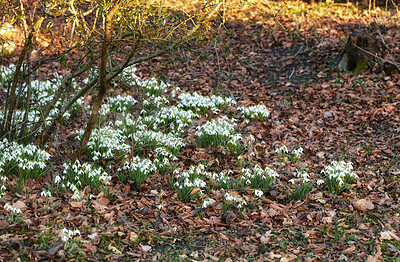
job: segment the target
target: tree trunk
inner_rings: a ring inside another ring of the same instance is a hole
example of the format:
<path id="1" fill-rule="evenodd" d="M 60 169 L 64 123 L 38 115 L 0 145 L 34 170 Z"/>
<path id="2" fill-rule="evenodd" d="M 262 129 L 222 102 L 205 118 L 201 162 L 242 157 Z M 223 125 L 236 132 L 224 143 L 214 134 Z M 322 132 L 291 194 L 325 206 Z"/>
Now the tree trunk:
<path id="1" fill-rule="evenodd" d="M 47 15 L 42 15 L 39 19 L 35 24 L 31 30 L 26 40 L 23 48 L 20 55 L 17 63 L 15 72 L 13 76 L 13 80 L 6 99 L 6 103 L 5 107 L 4 112 L 3 122 L 1 126 L 1 137 L 8 136 L 9 140 L 13 138 L 10 131 L 12 127 L 13 117 L 17 102 L 17 96 L 16 92 L 18 84 L 20 83 L 21 78 L 21 69 L 24 59 L 27 55 L 31 46 L 33 39 Z"/>
<path id="2" fill-rule="evenodd" d="M 102 50 L 101 53 L 101 58 L 99 80 L 99 90 L 97 95 L 95 98 L 91 114 L 88 121 L 85 131 L 81 140 L 81 143 L 76 155 L 75 159 L 80 159 L 83 154 L 88 142 L 92 132 L 93 128 L 98 116 L 98 112 L 101 106 L 104 97 L 107 91 L 108 86 L 107 79 L 107 70 L 108 52 L 108 48 L 111 38 L 111 30 L 112 18 L 118 9 L 120 4 L 121 0 L 116 0 L 112 8 L 105 17 L 105 30 Z"/>

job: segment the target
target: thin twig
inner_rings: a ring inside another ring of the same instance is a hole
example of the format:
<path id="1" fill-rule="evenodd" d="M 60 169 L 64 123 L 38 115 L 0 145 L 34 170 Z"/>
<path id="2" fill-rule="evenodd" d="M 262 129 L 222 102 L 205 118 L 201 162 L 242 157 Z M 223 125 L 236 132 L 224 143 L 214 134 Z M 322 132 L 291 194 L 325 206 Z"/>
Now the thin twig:
<path id="1" fill-rule="evenodd" d="M 387 63 L 391 64 L 397 67 L 397 68 L 400 72 L 400 64 L 396 63 L 395 61 L 391 61 L 380 57 L 378 55 L 368 51 L 363 48 L 356 45 L 354 45 L 355 47 L 372 56 L 375 58 Z"/>
<path id="2" fill-rule="evenodd" d="M 290 80 L 293 75 L 295 70 L 295 69 L 294 67 L 291 74 L 289 77 Z"/>

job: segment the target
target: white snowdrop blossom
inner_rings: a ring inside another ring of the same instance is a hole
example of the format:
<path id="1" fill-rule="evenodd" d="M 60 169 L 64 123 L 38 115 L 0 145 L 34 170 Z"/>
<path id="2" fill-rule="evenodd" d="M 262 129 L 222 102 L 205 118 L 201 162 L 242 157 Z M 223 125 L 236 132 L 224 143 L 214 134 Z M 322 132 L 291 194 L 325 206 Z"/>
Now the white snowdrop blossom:
<path id="1" fill-rule="evenodd" d="M 228 193 L 225 193 L 224 198 L 226 202 L 225 205 L 234 205 L 232 204 L 236 203 L 236 207 L 239 209 L 241 209 L 248 204 L 247 203 L 244 199 L 240 198 L 242 197 L 237 197 L 232 195 Z"/>
<path id="2" fill-rule="evenodd" d="M 289 182 L 293 184 L 293 186 L 289 191 L 291 200 L 304 200 L 311 191 L 312 191 L 313 187 L 313 183 L 309 178 L 309 174 L 306 172 L 297 172 L 296 175 L 297 178 L 294 179 L 290 179 Z"/>
<path id="3" fill-rule="evenodd" d="M 303 149 L 304 148 L 300 147 L 299 148 L 292 150 L 292 155 L 293 153 L 294 157 L 298 159 L 303 153 Z"/>
<path id="4" fill-rule="evenodd" d="M 199 117 L 199 115 L 194 113 L 190 110 L 187 111 L 175 106 L 165 107 L 162 108 L 154 114 L 147 116 L 143 117 L 142 122 L 149 126 L 154 130 L 161 129 L 170 132 L 174 133 L 179 134 L 183 133 L 189 125 L 193 118 Z"/>
<path id="5" fill-rule="evenodd" d="M 131 135 L 132 140 L 137 143 L 137 146 L 139 146 L 150 149 L 155 149 L 159 147 L 164 147 L 169 150 L 172 154 L 176 156 L 179 152 L 181 148 L 185 146 L 183 139 L 174 135 L 170 133 L 166 134 L 150 130 L 145 130 L 141 131 L 137 131 Z"/>
<path id="6" fill-rule="evenodd" d="M 243 114 L 242 117 L 247 119 L 256 120 L 265 120 L 269 117 L 270 113 L 269 111 L 264 104 L 259 104 L 261 105 L 257 105 L 246 107 L 238 107 L 238 108 L 242 113 Z"/>
<path id="7" fill-rule="evenodd" d="M 275 152 L 279 154 L 286 153 L 288 153 L 288 147 L 287 149 L 286 145 L 282 145 L 282 146 L 276 149 Z"/>
<path id="8" fill-rule="evenodd" d="M 99 115 L 106 116 L 113 112 L 124 113 L 128 113 L 133 107 L 137 102 L 138 101 L 131 96 L 128 96 L 130 95 L 124 96 L 119 95 L 115 97 L 108 97 L 108 102 L 102 105 L 99 111 Z"/>
<path id="9" fill-rule="evenodd" d="M 357 174 L 353 172 L 353 166 L 351 162 L 339 161 L 341 162 L 332 161 L 330 165 L 324 168 L 321 173 L 325 174 L 326 178 L 325 182 L 330 192 L 334 193 L 338 195 L 344 190 L 349 187 L 346 185 L 353 183 L 355 179 L 359 179 L 358 178 Z"/>
<path id="10" fill-rule="evenodd" d="M 202 206 L 202 208 L 206 208 L 210 205 L 210 201 L 208 199 L 204 199 Z"/>
<path id="11" fill-rule="evenodd" d="M 174 182 L 173 186 L 178 192 L 178 197 L 182 200 L 187 200 L 189 197 L 193 189 L 198 188 L 205 188 L 207 185 L 204 179 L 205 173 L 205 169 L 204 165 L 200 164 L 196 166 L 191 165 L 187 171 L 183 171 L 175 170 L 173 174 L 174 174 L 174 178 L 175 182 Z"/>
<path id="12" fill-rule="evenodd" d="M 171 154 L 168 150 L 163 147 L 159 147 L 154 150 L 157 158 L 162 160 L 164 159 L 168 160 L 177 161 L 178 159 L 175 155 Z"/>
<path id="13" fill-rule="evenodd" d="M 111 109 L 110 105 L 106 103 L 107 104 L 102 104 L 102 105 L 99 110 L 98 113 L 98 114 L 102 116 L 106 116 L 110 114 L 111 110 Z M 90 110 L 90 106 L 88 106 L 89 111 Z"/>
<path id="14" fill-rule="evenodd" d="M 16 68 L 15 64 L 10 64 L 7 66 L 0 66 L 0 78 L 5 82 L 11 82 L 12 79 Z"/>
<path id="15" fill-rule="evenodd" d="M 9 179 L 5 176 L 0 176 L 0 182 L 1 180 L 0 189 L 0 198 L 1 198 L 5 195 L 6 191 L 6 181 Z M 3 172 L 3 168 L 1 167 L 5 164 L 1 161 L 0 162 L 0 172 Z"/>
<path id="16" fill-rule="evenodd" d="M 63 78 L 56 73 L 53 74 L 53 78 L 43 81 L 36 79 L 32 80 L 29 85 L 25 85 L 21 90 L 16 91 L 20 99 L 19 102 L 22 104 L 26 104 L 28 95 L 30 92 L 30 103 L 31 107 L 28 113 L 28 117 L 27 126 L 29 128 L 33 127 L 38 121 L 42 120 L 44 108 L 53 101 L 56 92 L 62 83 Z M 50 124 L 53 118 L 58 114 L 61 107 L 62 107 L 62 102 L 59 98 L 55 103 L 54 108 L 50 111 L 48 116 L 44 119 L 46 125 Z M 84 100 L 78 100 L 61 116 L 64 118 L 69 118 L 73 112 L 80 108 L 79 102 Z M 16 122 L 20 122 L 25 121 L 25 111 L 17 110 L 16 109 L 14 118 Z M 71 87 L 74 88 L 77 86 L 76 81 L 73 79 L 71 82 Z M 15 66 L 13 66 L 13 70 L 15 70 Z"/>
<path id="17" fill-rule="evenodd" d="M 137 71 L 137 67 L 136 69 L 133 65 L 125 68 L 124 68 L 122 72 L 121 73 L 122 78 L 129 82 L 133 80 L 136 84 L 136 79 L 141 82 L 140 79 L 135 73 Z"/>
<path id="18" fill-rule="evenodd" d="M 64 163 L 63 165 L 64 169 L 63 173 L 66 179 L 64 180 L 60 178 L 60 180 L 67 184 L 65 185 L 72 190 L 74 194 L 74 198 L 79 197 L 79 192 L 78 187 L 83 187 L 88 185 L 92 186 L 96 188 L 100 187 L 100 185 L 108 185 L 111 180 L 111 176 L 106 173 L 100 166 L 95 168 L 91 164 L 87 163 L 81 164 L 78 160 L 73 163 Z"/>
<path id="19" fill-rule="evenodd" d="M 262 197 L 264 195 L 263 191 L 259 190 L 255 190 L 254 193 L 257 197 Z"/>
<path id="20" fill-rule="evenodd" d="M 152 160 L 147 158 L 141 158 L 138 156 L 136 156 L 125 162 L 123 166 L 117 169 L 120 178 L 123 182 L 127 179 L 133 180 L 138 187 L 147 180 L 147 178 L 157 170 L 162 173 L 172 167 L 169 159 L 165 158 L 158 159 L 157 157 Z"/>
<path id="21" fill-rule="evenodd" d="M 127 83 L 132 83 L 132 85 L 140 86 L 145 88 L 145 93 L 149 95 L 153 95 L 160 96 L 165 93 L 170 89 L 170 85 L 169 84 L 159 80 L 154 77 L 147 79 L 142 80 L 142 79 L 134 73 L 138 70 L 133 66 L 132 66 L 125 68 L 122 72 L 122 78 L 125 79 Z"/>
<path id="22" fill-rule="evenodd" d="M 243 201 L 238 203 L 237 208 L 240 209 L 248 204 L 247 203 L 244 199 Z"/>
<path id="23" fill-rule="evenodd" d="M 19 144 L 15 142 L 10 142 L 9 143 L 7 139 L 3 139 L 0 143 L 0 161 L 1 163 L 0 168 L 4 171 L 8 172 L 17 169 L 28 177 L 36 178 L 42 175 L 43 171 L 46 167 L 46 163 L 50 158 L 50 154 L 45 151 L 40 149 L 33 144 L 23 145 Z"/>
<path id="24" fill-rule="evenodd" d="M 22 212 L 19 208 L 15 208 L 13 207 L 8 203 L 7 202 L 4 206 L 4 209 L 9 212 L 11 212 L 15 214 L 21 214 Z"/>
<path id="25" fill-rule="evenodd" d="M 41 192 L 41 196 L 47 197 L 51 197 L 51 192 L 49 191 L 44 190 Z"/>
<path id="26" fill-rule="evenodd" d="M 141 116 L 137 117 L 136 117 L 129 113 L 121 113 L 118 118 L 113 124 L 113 126 L 118 128 L 121 132 L 122 135 L 129 136 L 129 135 L 137 130 L 143 130 L 148 129 L 147 125 L 143 124 Z"/>
<path id="27" fill-rule="evenodd" d="M 210 109 L 214 112 L 219 112 L 220 108 L 226 105 L 233 105 L 237 103 L 232 99 L 213 95 L 209 97 L 200 95 L 196 92 L 192 94 L 188 93 L 182 93 L 177 97 L 182 101 L 178 105 L 178 107 L 181 107 L 194 110 L 202 114 L 206 114 Z"/>
<path id="28" fill-rule="evenodd" d="M 203 173 L 205 177 L 209 178 L 209 180 L 214 181 L 216 186 L 220 188 L 229 189 L 233 189 L 238 187 L 238 185 L 237 185 L 239 180 L 230 176 L 233 172 L 232 170 L 224 170 L 218 173 L 209 172 L 205 172 Z"/>
<path id="29" fill-rule="evenodd" d="M 73 196 L 72 194 L 71 199 L 75 201 L 79 201 L 80 199 L 80 194 L 78 190 L 77 191 L 73 191 Z"/>
<path id="30" fill-rule="evenodd" d="M 170 94 L 172 98 L 175 98 L 177 94 L 177 92 L 181 90 L 179 87 L 175 87 L 171 92 Z"/>
<path id="31" fill-rule="evenodd" d="M 129 95 L 125 96 L 118 95 L 117 97 L 109 97 L 108 100 L 108 104 L 110 105 L 111 109 L 121 113 L 129 112 L 133 106 L 137 103 L 137 100 L 130 96 Z"/>
<path id="32" fill-rule="evenodd" d="M 237 200 L 237 198 L 236 197 L 229 194 L 230 193 L 225 193 L 224 197 L 226 201 L 231 201 L 236 202 Z"/>
<path id="33" fill-rule="evenodd" d="M 339 161 L 341 162 L 333 161 L 332 161 L 330 165 L 324 168 L 321 172 L 326 175 L 329 179 L 333 179 L 338 181 L 340 186 L 344 183 L 346 178 L 358 179 L 358 178 L 357 174 L 352 171 L 353 169 L 353 165 L 351 162 Z"/>
<path id="34" fill-rule="evenodd" d="M 96 241 L 95 240 L 98 236 L 98 235 L 95 231 L 95 233 L 88 235 L 88 238 L 92 240 L 92 241 Z"/>
<path id="35" fill-rule="evenodd" d="M 278 173 L 267 166 L 263 169 L 260 166 L 256 165 L 251 169 L 249 168 L 243 168 L 242 171 L 244 174 L 239 178 L 244 181 L 245 185 L 249 186 L 249 187 L 254 189 L 258 189 L 262 191 L 265 193 L 269 190 L 272 185 L 277 177 L 279 177 Z"/>
<path id="36" fill-rule="evenodd" d="M 166 105 L 167 104 L 169 104 L 169 102 L 167 98 L 163 96 L 150 95 L 146 97 L 142 102 L 144 109 L 152 111 L 151 110 L 159 109 Z M 142 112 L 145 113 L 146 113 L 146 111 Z"/>
<path id="37" fill-rule="evenodd" d="M 28 112 L 27 125 L 28 128 L 32 127 L 32 123 L 34 123 L 40 120 L 40 113 L 38 110 L 32 109 Z M 25 111 L 19 110 L 15 110 L 14 118 L 16 122 L 19 122 L 24 121 L 25 113 Z M 3 111 L 1 111 L 0 114 L 0 118 L 4 119 Z M 50 123 L 47 120 L 46 119 L 46 124 Z"/>
<path id="38" fill-rule="evenodd" d="M 130 151 L 130 145 L 126 144 L 125 141 L 127 137 L 123 135 L 121 130 L 116 130 L 109 126 L 98 129 L 93 130 L 86 148 L 86 150 L 91 158 L 95 161 L 106 158 L 109 158 L 122 155 Z M 83 136 L 84 130 L 80 130 L 79 132 L 78 141 Z"/>
<path id="39" fill-rule="evenodd" d="M 65 228 L 63 228 L 60 233 L 59 235 L 62 240 L 62 241 L 66 242 L 70 239 L 77 235 L 80 235 L 80 231 L 78 230 L 69 230 Z"/>
<path id="40" fill-rule="evenodd" d="M 310 182 L 309 175 L 307 172 L 297 172 L 296 177 L 299 179 L 290 179 L 288 182 L 294 185 L 297 184 L 304 184 Z"/>
<path id="41" fill-rule="evenodd" d="M 145 92 L 150 95 L 160 96 L 168 91 L 169 88 L 170 90 L 170 84 L 164 82 L 156 79 L 156 78 L 153 77 L 148 79 L 142 80 L 142 84 L 141 85 L 146 87 L 146 91 Z"/>
<path id="42" fill-rule="evenodd" d="M 317 180 L 316 182 L 318 186 L 322 184 L 324 184 L 324 180 L 322 179 Z"/>
<path id="43" fill-rule="evenodd" d="M 135 155 L 128 163 L 128 161 L 124 163 L 123 167 L 119 170 L 121 171 L 125 171 L 138 172 L 143 173 L 147 175 L 150 173 L 154 172 L 156 169 L 156 167 L 150 159 L 141 159 L 140 157 L 136 156 Z"/>
<path id="44" fill-rule="evenodd" d="M 225 115 L 224 117 L 213 120 L 207 122 L 203 125 L 196 128 L 197 130 L 194 134 L 199 137 L 201 146 L 205 147 L 210 145 L 214 146 L 221 145 L 226 145 L 230 143 L 236 146 L 242 138 L 241 134 L 235 134 L 233 133 L 235 129 L 236 125 L 232 119 L 230 121 Z"/>
<path id="45" fill-rule="evenodd" d="M 54 178 L 54 182 L 57 184 L 61 182 L 62 180 L 60 176 L 58 175 L 57 174 Z"/>
<path id="46" fill-rule="evenodd" d="M 298 172 L 297 175 L 297 177 L 302 179 L 303 181 L 308 182 L 310 181 L 308 173 L 304 172 Z"/>

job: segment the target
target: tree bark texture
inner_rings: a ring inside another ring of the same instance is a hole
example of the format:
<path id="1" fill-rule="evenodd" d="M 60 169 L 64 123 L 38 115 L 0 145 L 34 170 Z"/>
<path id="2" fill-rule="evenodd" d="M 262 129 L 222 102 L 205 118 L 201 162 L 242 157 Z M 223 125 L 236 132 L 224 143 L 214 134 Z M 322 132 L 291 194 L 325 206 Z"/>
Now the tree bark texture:
<path id="1" fill-rule="evenodd" d="M 93 104 L 92 111 L 90 116 L 82 138 L 80 146 L 76 155 L 76 159 L 80 159 L 83 154 L 91 135 L 93 128 L 98 116 L 98 113 L 102 103 L 104 97 L 107 92 L 108 85 L 107 80 L 107 71 L 108 51 L 108 47 L 110 43 L 111 39 L 111 31 L 112 19 L 119 7 L 121 0 L 116 0 L 113 6 L 110 11 L 106 14 L 105 19 L 105 30 L 103 44 L 101 54 L 100 68 L 99 81 L 99 90 Z"/>

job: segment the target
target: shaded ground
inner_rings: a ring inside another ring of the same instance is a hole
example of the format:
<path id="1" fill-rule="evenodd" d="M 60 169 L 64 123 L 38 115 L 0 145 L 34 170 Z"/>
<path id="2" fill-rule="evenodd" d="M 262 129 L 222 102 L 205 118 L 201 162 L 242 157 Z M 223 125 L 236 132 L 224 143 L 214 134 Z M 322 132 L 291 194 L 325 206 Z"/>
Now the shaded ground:
<path id="1" fill-rule="evenodd" d="M 140 192 L 115 180 L 115 198 L 104 208 L 74 208 L 64 201 L 48 214 L 40 213 L 36 204 L 27 200 L 31 223 L 14 225 L 1 229 L 4 237 L 0 243 L 1 258 L 5 261 L 18 256 L 26 260 L 46 259 L 47 252 L 55 243 L 47 226 L 51 220 L 59 220 L 70 226 L 80 226 L 81 234 L 87 236 L 95 227 L 102 237 L 96 244 L 86 242 L 77 250 L 67 249 L 55 259 L 130 261 L 135 260 L 184 261 L 354 261 L 400 261 L 400 239 L 384 237 L 386 231 L 400 237 L 400 217 L 399 213 L 400 187 L 400 74 L 388 76 L 379 71 L 379 66 L 360 75 L 337 71 L 335 67 L 345 43 L 345 37 L 358 27 L 363 18 L 361 10 L 349 18 L 334 15 L 332 19 L 315 17 L 311 11 L 305 12 L 307 19 L 302 21 L 289 10 L 278 18 L 287 30 L 275 26 L 274 20 L 254 21 L 228 21 L 216 42 L 191 51 L 183 51 L 175 57 L 164 57 L 140 65 L 137 70 L 145 76 L 162 75 L 173 85 L 190 92 L 197 91 L 204 94 L 217 93 L 232 97 L 241 105 L 264 103 L 270 110 L 271 118 L 263 122 L 239 123 L 240 128 L 245 132 L 252 132 L 256 138 L 254 156 L 248 156 L 253 162 L 271 166 L 281 175 L 277 187 L 259 203 L 238 214 L 231 211 L 224 213 L 220 207 L 212 206 L 201 212 L 196 202 L 181 203 L 168 185 L 168 177 L 155 175 Z M 313 179 L 322 178 L 320 170 L 334 160 L 351 160 L 360 178 L 349 191 L 336 196 L 319 187 L 303 201 L 294 202 L 287 199 L 287 182 L 299 168 L 307 170 Z M 208 167 L 214 170 L 231 169 L 238 171 L 237 159 L 224 153 L 220 148 L 202 149 L 189 140 L 189 145 L 182 150 L 179 166 L 187 166 L 201 162 L 211 163 Z M 385 38 L 388 49 L 382 51 L 382 55 L 389 57 L 400 56 L 400 31 L 388 23 Z M 289 160 L 282 164 L 276 160 L 275 149 L 283 144 L 291 148 L 303 147 L 305 151 L 301 161 L 291 164 Z M 60 130 L 60 153 L 56 160 L 61 164 L 73 145 L 66 143 L 71 137 L 65 136 L 82 124 L 77 119 Z M 356 209 L 357 200 L 365 199 L 374 204 L 374 208 L 365 210 Z M 41 180 L 34 184 L 31 190 L 40 190 Z M 161 197 L 164 204 L 162 211 L 156 208 Z M 13 200 L 30 198 L 14 195 Z M 132 231 L 139 237 L 131 242 Z M 143 251 L 143 246 L 151 246 L 151 251 Z M 193 128 L 188 130 L 187 137 L 194 132 Z M 210 196 L 217 199 L 221 197 L 216 193 Z"/>
<path id="2" fill-rule="evenodd" d="M 348 259 L 354 261 L 363 261 L 367 254 L 379 260 L 383 248 L 386 259 L 394 258 L 400 254 L 390 243 L 377 244 L 377 236 L 386 229 L 398 227 L 399 175 L 400 162 L 399 117 L 400 79 L 398 75 L 385 76 L 377 67 L 360 75 L 337 72 L 336 67 L 345 44 L 345 38 L 355 30 L 371 30 L 366 26 L 360 29 L 360 24 L 350 21 L 358 19 L 356 15 L 349 20 L 345 19 L 332 22 L 325 18 L 325 30 L 316 30 L 319 20 L 303 26 L 303 30 L 286 32 L 278 29 L 279 41 L 268 32 L 272 25 L 226 23 L 229 37 L 222 37 L 217 48 L 202 49 L 197 52 L 208 58 L 200 64 L 195 52 L 182 54 L 176 67 L 165 68 L 169 60 L 161 60 L 160 73 L 170 77 L 172 83 L 191 91 L 223 93 L 235 97 L 240 104 L 263 103 L 273 110 L 269 123 L 256 123 L 244 128 L 260 133 L 255 136 L 267 142 L 257 157 L 258 162 L 271 163 L 276 144 L 299 145 L 306 149 L 304 157 L 310 160 L 304 165 L 311 170 L 319 170 L 332 159 L 351 159 L 363 174 L 363 179 L 355 185 L 357 193 L 339 197 L 324 194 L 323 199 L 313 198 L 301 203 L 290 203 L 280 200 L 281 195 L 274 199 L 283 206 L 275 206 L 273 202 L 260 209 L 261 213 L 249 214 L 232 225 L 233 232 L 222 227 L 216 230 L 221 235 L 214 238 L 223 246 L 229 243 L 236 251 L 223 251 L 228 258 L 232 252 L 256 254 L 255 258 L 279 260 L 286 254 L 288 259 L 297 257 L 314 260 L 317 255 L 323 260 Z M 399 32 L 393 25 L 387 24 L 385 39 L 390 38 L 388 49 L 383 49 L 382 54 L 393 58 L 399 55 L 396 46 Z M 365 213 L 354 210 L 353 204 L 360 198 L 370 199 L 377 204 L 377 209 Z M 250 239 L 271 234 L 266 244 L 256 244 Z M 151 68 L 159 74 L 156 63 L 142 69 Z M 333 223 L 324 223 L 328 217 L 333 217 Z M 294 169 L 283 170 L 289 176 Z M 210 154 L 209 159 L 215 159 L 218 155 Z M 290 24 L 291 18 L 287 17 L 286 24 Z M 228 239 L 220 237 L 226 234 Z"/>

